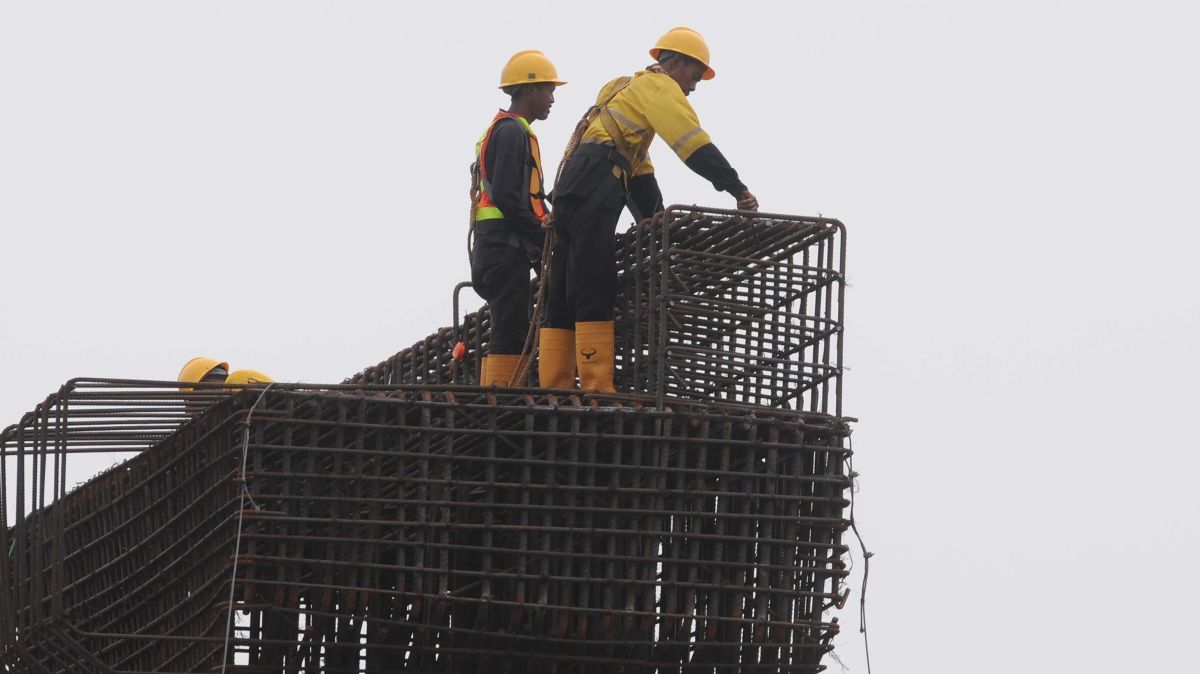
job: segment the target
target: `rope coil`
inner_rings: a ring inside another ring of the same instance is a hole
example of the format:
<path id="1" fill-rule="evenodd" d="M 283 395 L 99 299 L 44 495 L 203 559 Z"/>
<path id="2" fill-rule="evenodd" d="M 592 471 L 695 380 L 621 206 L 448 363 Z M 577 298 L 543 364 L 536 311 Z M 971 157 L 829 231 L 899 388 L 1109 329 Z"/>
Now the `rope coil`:
<path id="1" fill-rule="evenodd" d="M 538 275 L 538 287 L 535 297 L 533 313 L 517 369 L 508 384 L 509 388 L 515 386 L 526 378 L 533 355 L 539 347 L 540 330 L 545 320 L 545 300 L 546 290 L 552 270 L 553 252 L 557 242 L 556 232 L 554 228 L 554 215 L 552 211 L 543 219 L 542 227 L 545 232 L 540 262 L 540 271 Z M 582 137 L 600 106 L 592 106 L 585 113 L 576 126 L 564 150 L 563 156 L 556 171 L 554 183 L 556 187 L 568 162 L 580 144 Z M 474 221 L 474 210 L 472 210 L 472 228 Z"/>

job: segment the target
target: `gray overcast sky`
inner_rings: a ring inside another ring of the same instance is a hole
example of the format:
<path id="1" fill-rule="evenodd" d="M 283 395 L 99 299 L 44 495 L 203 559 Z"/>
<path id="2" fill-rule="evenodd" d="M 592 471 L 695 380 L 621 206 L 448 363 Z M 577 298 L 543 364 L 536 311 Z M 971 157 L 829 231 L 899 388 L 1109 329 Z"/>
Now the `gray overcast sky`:
<path id="1" fill-rule="evenodd" d="M 501 65 L 517 49 L 542 48 L 566 79 L 550 119 L 535 126 L 551 173 L 573 124 L 606 80 L 645 65 L 652 40 L 672 25 L 692 25 L 708 38 L 718 76 L 691 96 L 704 126 L 768 210 L 839 217 L 850 231 L 846 413 L 858 417 L 859 520 L 874 557 L 868 605 L 875 672 L 1193 672 L 1200 545 L 1192 480 L 1200 467 L 1192 424 L 1200 366 L 1197 189 L 1200 185 L 1197 8 L 1186 2 L 609 2 L 605 3 L 13 2 L 0 3 L 0 251 L 0 426 L 6 426 L 72 376 L 173 378 L 187 357 L 205 353 L 288 380 L 334 383 L 450 322 L 450 288 L 466 276 L 467 169 L 476 139 L 505 98 L 494 88 Z M 651 149 L 668 202 L 733 206 L 657 144 Z M 865 672 L 855 610 L 845 609 L 838 652 L 851 671 Z M 78 469 L 83 480 L 111 459 Z"/>

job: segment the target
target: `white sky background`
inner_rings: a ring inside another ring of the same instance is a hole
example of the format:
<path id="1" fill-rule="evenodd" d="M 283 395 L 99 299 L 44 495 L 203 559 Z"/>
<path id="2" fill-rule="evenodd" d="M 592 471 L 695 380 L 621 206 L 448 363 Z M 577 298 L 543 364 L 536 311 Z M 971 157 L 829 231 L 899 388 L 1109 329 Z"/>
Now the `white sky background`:
<path id="1" fill-rule="evenodd" d="M 0 7 L 0 366 L 0 426 L 8 425 L 72 376 L 172 379 L 188 356 L 208 354 L 291 381 L 337 382 L 450 322 L 450 288 L 466 276 L 467 169 L 476 139 L 505 98 L 494 88 L 501 65 L 517 49 L 541 48 L 567 78 L 549 120 L 535 124 L 550 174 L 575 121 L 604 82 L 648 63 L 646 50 L 667 27 L 690 24 L 708 37 L 718 75 L 690 97 L 704 125 L 767 210 L 839 217 L 849 228 L 845 412 L 857 417 L 858 516 L 874 557 L 868 605 L 875 672 L 1181 672 L 1193 669 L 1200 546 L 1193 481 L 1200 464 L 1192 422 L 1200 364 L 1197 189 L 1200 185 L 1199 10 L 1185 2 L 742 2 L 570 4 L 225 2 L 3 3 Z M 651 148 L 667 201 L 733 206 L 657 143 Z M 846 606 L 838 653 L 853 672 L 865 672 L 855 609 Z M 78 480 L 113 461 L 102 458 Z"/>

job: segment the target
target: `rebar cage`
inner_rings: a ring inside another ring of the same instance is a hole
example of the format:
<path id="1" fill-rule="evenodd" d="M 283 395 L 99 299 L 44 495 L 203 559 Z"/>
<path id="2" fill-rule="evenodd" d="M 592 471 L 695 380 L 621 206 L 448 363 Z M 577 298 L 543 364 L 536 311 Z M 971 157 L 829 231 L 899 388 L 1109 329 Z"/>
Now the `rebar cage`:
<path id="1" fill-rule="evenodd" d="M 618 236 L 617 396 L 528 389 L 486 390 L 473 385 L 490 326 L 486 307 L 447 328 L 336 386 L 230 387 L 122 380 L 75 379 L 0 435 L 0 482 L 0 664 L 10 672 L 630 672 L 818 672 L 838 626 L 830 612 L 844 603 L 848 420 L 840 416 L 845 233 L 837 220 L 674 207 Z M 67 488 L 69 458 L 94 451 L 132 457 L 73 490 Z M 469 345 L 462 361 L 451 356 L 458 340 Z"/>
<path id="2" fill-rule="evenodd" d="M 668 396 L 824 412 L 840 415 L 845 252 L 845 229 L 837 219 L 732 211 L 686 206 L 674 206 L 618 236 L 618 294 L 615 317 L 618 343 L 615 382 L 618 389 L 654 394 L 660 401 Z M 486 305 L 454 327 L 443 330 L 348 379 L 346 383 L 379 384 L 426 383 L 477 383 L 478 356 L 485 352 L 489 322 Z M 450 355 L 459 340 L 468 346 L 464 360 L 456 361 Z M 527 384 L 537 384 L 536 367 L 531 367 Z"/>
<path id="3" fill-rule="evenodd" d="M 838 626 L 826 615 L 842 598 L 846 422 L 827 415 L 680 400 L 658 408 L 652 397 L 558 397 L 536 389 L 498 393 L 472 387 L 272 387 L 219 396 L 152 382 L 76 381 L 4 435 L 5 469 L 35 488 L 17 497 L 17 521 L 0 529 L 8 555 L 1 559 L 4 652 L 9 671 L 232 672 L 817 672 Z M 68 455 L 107 448 L 150 448 L 67 494 L 60 488 Z M 171 418 L 188 423 L 164 437 L 163 426 Z"/>

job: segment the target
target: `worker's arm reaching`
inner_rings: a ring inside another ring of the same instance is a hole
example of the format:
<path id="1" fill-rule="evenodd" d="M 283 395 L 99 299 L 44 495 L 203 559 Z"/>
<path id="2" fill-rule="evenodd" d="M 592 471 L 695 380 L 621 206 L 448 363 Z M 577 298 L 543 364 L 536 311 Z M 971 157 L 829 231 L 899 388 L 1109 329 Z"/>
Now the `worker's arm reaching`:
<path id="1" fill-rule="evenodd" d="M 516 120 L 502 120 L 494 126 L 487 148 L 486 173 L 491 179 L 490 195 L 493 203 L 498 207 L 513 230 L 528 236 L 541 237 L 541 221 L 534 213 L 531 206 L 529 181 L 530 171 L 528 160 L 530 155 L 528 134 Z"/>
<path id="2" fill-rule="evenodd" d="M 738 200 L 738 209 L 756 210 L 758 206 L 757 200 L 740 179 L 736 171 L 712 141 L 708 133 L 701 128 L 696 114 L 681 89 L 664 74 L 655 78 L 653 96 L 646 101 L 645 114 L 650 126 L 689 168 L 709 181 L 717 190 L 728 192 Z"/>
<path id="3" fill-rule="evenodd" d="M 725 191 L 738 198 L 747 190 L 746 185 L 740 181 L 736 172 L 716 146 L 711 142 L 697 149 L 685 160 L 685 164 L 692 170 L 711 182 L 718 191 Z"/>

